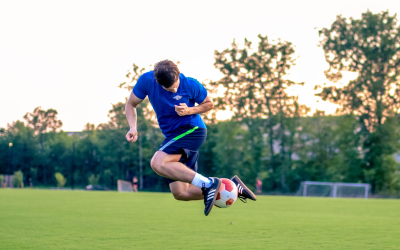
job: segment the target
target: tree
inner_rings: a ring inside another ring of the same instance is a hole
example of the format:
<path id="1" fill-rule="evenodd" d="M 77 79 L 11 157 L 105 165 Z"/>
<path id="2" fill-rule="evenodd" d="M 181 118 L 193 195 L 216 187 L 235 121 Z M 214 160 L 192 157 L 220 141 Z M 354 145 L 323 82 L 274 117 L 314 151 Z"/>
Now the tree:
<path id="1" fill-rule="evenodd" d="M 53 132 L 58 132 L 62 126 L 62 121 L 57 119 L 58 112 L 54 109 L 42 110 L 40 106 L 36 108 L 35 108 L 33 112 L 34 113 L 29 113 L 29 112 L 23 117 L 28 125 L 30 127 L 34 129 L 36 135 L 44 134 L 44 133 L 52 131 Z"/>
<path id="2" fill-rule="evenodd" d="M 324 28 L 319 31 L 321 39 L 320 45 L 324 51 L 329 68 L 325 73 L 329 80 L 336 82 L 342 78 L 342 72 L 347 71 L 358 73 L 358 77 L 347 85 L 324 87 L 319 95 L 324 99 L 340 105 L 339 114 L 353 114 L 359 117 L 362 128 L 360 132 L 364 138 L 363 148 L 365 152 L 364 161 L 364 181 L 371 182 L 378 191 L 391 189 L 388 183 L 392 183 L 396 167 L 390 157 L 398 148 L 398 134 L 392 128 L 396 126 L 397 119 L 389 119 L 399 112 L 400 104 L 400 28 L 397 24 L 396 15 L 390 16 L 388 11 L 375 14 L 369 11 L 363 13 L 361 19 L 346 18 L 340 15 L 336 19 L 330 28 Z"/>
<path id="3" fill-rule="evenodd" d="M 12 174 L 15 170 L 21 170 L 26 176 L 30 177 L 30 168 L 36 168 L 40 159 L 39 155 L 37 153 L 39 146 L 38 139 L 34 136 L 34 132 L 32 128 L 28 127 L 21 121 L 17 120 L 11 124 L 8 124 L 7 130 L 4 134 L 3 139 L 4 144 L 0 146 L 0 155 L 6 156 L 8 160 L 2 163 L 0 159 L 0 165 L 6 165 L 7 169 L 4 173 Z"/>
<path id="4" fill-rule="evenodd" d="M 54 109 L 42 110 L 40 106 L 34 109 L 33 113 L 28 113 L 23 117 L 25 120 L 28 126 L 32 128 L 37 136 L 39 137 L 40 149 L 40 155 L 44 160 L 45 156 L 44 147 L 43 141 L 44 143 L 44 134 L 51 131 L 54 132 L 58 132 L 62 126 L 62 121 L 57 119 L 58 112 Z M 42 161 L 41 163 L 42 167 L 42 175 L 44 184 L 47 184 L 47 178 L 49 174 L 48 173 L 46 164 Z"/>
<path id="5" fill-rule="evenodd" d="M 52 132 L 46 133 L 45 142 L 45 150 L 46 154 L 42 162 L 47 168 L 48 175 L 54 177 L 57 172 L 62 174 L 73 188 L 74 182 L 73 176 L 74 169 L 72 165 L 74 159 L 73 150 L 73 144 L 78 139 L 74 136 L 69 136 L 68 133 L 62 131 L 60 132 Z M 51 178 L 49 184 L 59 184 L 54 181 L 58 179 Z"/>
<path id="6" fill-rule="evenodd" d="M 108 114 L 109 120 L 109 122 L 105 124 L 101 124 L 97 127 L 102 130 L 107 129 L 129 129 L 129 125 L 126 118 L 125 113 L 125 107 L 126 103 L 125 103 L 120 102 L 116 104 L 112 104 L 112 109 L 110 109 Z M 89 129 L 85 129 L 87 130 L 91 129 L 89 125 Z"/>
<path id="7" fill-rule="evenodd" d="M 15 173 L 14 171 L 13 186 L 16 187 L 21 187 L 22 189 L 23 185 L 23 173 L 20 171 L 16 171 Z"/>
<path id="8" fill-rule="evenodd" d="M 64 187 L 65 183 L 66 183 L 66 179 L 64 177 L 61 173 L 55 173 L 55 175 L 54 175 L 57 182 L 57 187 L 62 187 L 60 188 Z"/>
<path id="9" fill-rule="evenodd" d="M 234 41 L 231 47 L 221 52 L 215 51 L 215 67 L 221 71 L 224 75 L 222 79 L 216 82 L 211 82 L 210 85 L 215 89 L 221 85 L 226 89 L 224 96 L 217 99 L 216 109 L 223 109 L 229 108 L 234 111 L 233 120 L 246 122 L 252 132 L 259 131 L 252 127 L 252 120 L 259 118 L 267 119 L 262 130 L 267 131 L 269 144 L 271 169 L 276 170 L 280 165 L 281 169 L 281 188 L 286 190 L 285 177 L 285 160 L 288 156 L 286 151 L 287 147 L 287 136 L 285 132 L 285 127 L 288 117 L 297 117 L 307 111 L 306 106 L 298 104 L 296 97 L 290 96 L 286 93 L 286 89 L 294 85 L 301 85 L 304 83 L 297 83 L 287 79 L 288 71 L 295 63 L 293 45 L 289 42 L 283 42 L 279 40 L 276 42 L 269 42 L 268 37 L 259 35 L 260 40 L 256 51 L 252 52 L 251 46 L 251 42 L 245 39 L 244 44 L 244 48 L 240 48 Z M 274 140 L 280 141 L 280 152 L 275 152 L 274 147 Z M 273 127 L 278 124 L 278 130 Z M 266 133 L 261 130 L 262 135 Z"/>

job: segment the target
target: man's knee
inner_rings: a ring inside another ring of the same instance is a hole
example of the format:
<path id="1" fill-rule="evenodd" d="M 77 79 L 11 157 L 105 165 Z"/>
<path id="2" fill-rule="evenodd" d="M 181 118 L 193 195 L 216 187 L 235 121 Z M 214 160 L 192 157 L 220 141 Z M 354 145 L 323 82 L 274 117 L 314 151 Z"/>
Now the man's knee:
<path id="1" fill-rule="evenodd" d="M 181 157 L 181 155 L 177 154 L 169 155 L 161 151 L 157 151 L 154 155 L 151 161 L 151 166 L 154 171 L 158 174 L 164 176 L 162 175 L 165 171 L 165 164 L 169 162 L 178 162 Z"/>
<path id="2" fill-rule="evenodd" d="M 162 158 L 158 157 L 156 156 L 158 155 L 154 155 L 151 161 L 151 167 L 157 174 L 162 173 L 162 169 L 164 168 L 164 163 Z"/>

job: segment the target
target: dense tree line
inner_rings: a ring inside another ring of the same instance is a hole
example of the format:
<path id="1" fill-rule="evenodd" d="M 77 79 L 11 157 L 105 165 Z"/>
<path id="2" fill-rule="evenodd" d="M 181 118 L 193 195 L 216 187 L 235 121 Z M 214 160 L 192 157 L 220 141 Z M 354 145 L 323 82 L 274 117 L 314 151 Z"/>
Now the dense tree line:
<path id="1" fill-rule="evenodd" d="M 208 125 L 208 137 L 200 152 L 199 170 L 206 175 L 230 177 L 237 174 L 253 188 L 256 177 L 263 179 L 264 191 L 295 192 L 302 181 L 368 182 L 372 184 L 372 179 L 365 179 L 364 161 L 365 153 L 362 147 L 364 138 L 359 137 L 359 121 L 355 115 L 327 116 L 317 112 L 313 117 L 289 118 L 297 120 L 296 132 L 285 131 L 286 136 L 290 139 L 285 151 L 288 156 L 283 159 L 281 155 L 282 144 L 279 140 L 280 127 L 275 125 L 273 129 L 276 136 L 273 141 L 273 149 L 278 165 L 271 165 L 272 159 L 270 154 L 269 133 L 265 130 L 267 119 L 258 118 L 244 121 L 227 121 Z M 87 124 L 86 129 L 80 133 L 56 132 L 43 133 L 41 140 L 34 130 L 18 120 L 1 132 L 0 141 L 0 174 L 10 174 L 19 170 L 23 172 L 25 186 L 29 186 L 29 178 L 35 186 L 57 186 L 56 173 L 61 173 L 66 179 L 66 186 L 70 187 L 81 188 L 89 184 L 97 184 L 116 189 L 116 179 L 128 179 L 135 175 L 139 177 L 140 167 L 140 146 L 142 147 L 143 189 L 163 191 L 169 189 L 166 181 L 154 173 L 150 167 L 150 159 L 162 141 L 163 136 L 158 129 L 151 126 L 141 125 L 141 144 L 137 143 L 131 144 L 126 142 L 125 137 L 127 127 L 117 127 L 111 122 L 94 128 L 94 125 Z M 126 123 L 123 114 L 123 103 L 114 106 L 110 113 L 116 117 L 120 115 L 122 119 L 121 123 Z M 400 181 L 394 181 L 378 191 L 395 192 L 400 189 Z M 285 187 L 281 186 L 285 177 Z M 393 163 L 398 166 L 391 155 Z"/>
<path id="2" fill-rule="evenodd" d="M 331 27 L 320 30 L 321 46 L 325 53 L 329 68 L 326 72 L 327 79 L 337 84 L 333 86 L 316 86 L 322 99 L 341 105 L 336 116 L 327 116 L 319 110 L 312 116 L 307 116 L 309 108 L 298 103 L 297 97 L 288 95 L 286 89 L 292 86 L 304 84 L 289 80 L 288 71 L 295 65 L 294 46 L 286 41 L 270 41 L 267 36 L 260 35 L 256 49 L 248 39 L 241 48 L 235 41 L 228 49 L 215 52 L 215 66 L 225 76 L 218 81 L 205 83 L 210 93 L 215 95 L 217 88 L 224 87 L 225 94 L 215 98 L 216 109 L 204 117 L 208 124 L 208 137 L 200 152 L 199 167 L 201 173 L 208 176 L 230 177 L 237 174 L 253 189 L 256 178 L 263 179 L 263 191 L 295 192 L 301 181 L 361 182 L 373 184 L 373 192 L 400 193 L 399 165 L 393 155 L 399 151 L 398 115 L 400 99 L 400 28 L 395 17 L 386 12 L 375 14 L 366 11 L 360 19 L 347 19 L 339 15 Z M 125 137 L 128 127 L 124 111 L 125 103 L 114 104 L 109 112 L 109 123 L 97 125 L 87 124 L 81 133 L 69 133 L 61 130 L 62 122 L 57 119 L 57 110 L 43 110 L 39 107 L 24 116 L 24 121 L 17 121 L 0 130 L 0 174 L 9 174 L 20 170 L 24 175 L 25 187 L 31 179 L 34 185 L 55 186 L 61 182 L 71 187 L 82 187 L 88 184 L 99 184 L 115 189 L 117 179 L 130 179 L 134 175 L 142 177 L 142 189 L 163 191 L 168 189 L 167 182 L 152 171 L 149 164 L 152 156 L 163 140 L 149 102 L 145 100 L 138 109 L 139 141 L 132 144 L 126 142 Z M 145 70 L 134 64 L 126 76 L 128 80 L 119 86 L 131 91 L 138 78 Z M 235 113 L 230 121 L 217 122 L 216 111 L 230 109 Z M 359 76 L 347 85 L 338 84 L 344 71 L 357 72 Z"/>

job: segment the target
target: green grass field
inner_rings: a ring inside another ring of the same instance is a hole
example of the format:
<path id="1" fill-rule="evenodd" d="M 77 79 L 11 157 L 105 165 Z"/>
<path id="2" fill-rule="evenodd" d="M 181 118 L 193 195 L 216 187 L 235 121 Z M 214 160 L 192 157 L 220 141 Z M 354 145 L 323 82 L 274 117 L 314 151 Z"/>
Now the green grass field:
<path id="1" fill-rule="evenodd" d="M 237 201 L 232 208 L 224 209 L 214 208 L 208 217 L 204 217 L 202 202 L 183 202 L 175 201 L 170 193 L 128 193 L 106 192 L 40 190 L 22 190 L 0 189 L 0 249 L 187 249 L 400 249 L 400 200 L 308 198 L 294 197 L 260 196 L 258 201 L 245 204 Z"/>

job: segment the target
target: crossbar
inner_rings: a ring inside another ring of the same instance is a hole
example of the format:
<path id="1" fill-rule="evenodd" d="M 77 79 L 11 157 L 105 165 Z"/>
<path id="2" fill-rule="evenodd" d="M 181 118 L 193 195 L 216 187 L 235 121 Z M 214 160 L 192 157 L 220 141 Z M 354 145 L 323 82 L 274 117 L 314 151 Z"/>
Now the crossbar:
<path id="1" fill-rule="evenodd" d="M 337 196 L 337 188 L 340 186 L 346 186 L 361 187 L 365 187 L 365 189 L 364 198 L 367 199 L 368 197 L 368 192 L 370 188 L 370 184 L 354 183 L 342 183 L 324 182 L 305 181 L 301 183 L 303 183 L 303 195 L 304 197 L 307 196 L 307 189 L 308 185 L 323 185 L 332 186 L 333 188 L 333 198 L 336 198 Z"/>

